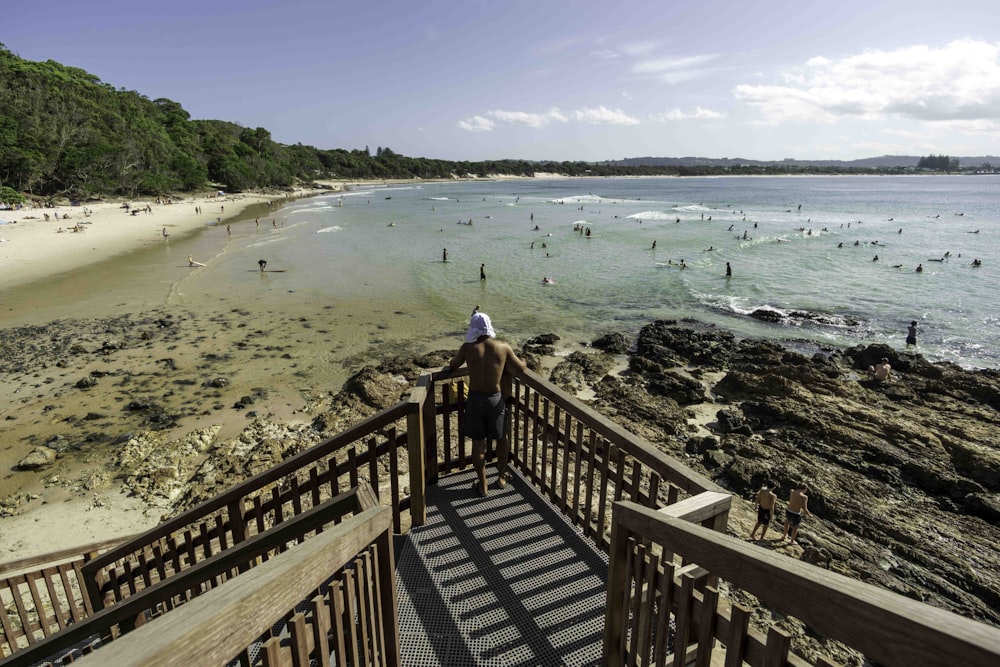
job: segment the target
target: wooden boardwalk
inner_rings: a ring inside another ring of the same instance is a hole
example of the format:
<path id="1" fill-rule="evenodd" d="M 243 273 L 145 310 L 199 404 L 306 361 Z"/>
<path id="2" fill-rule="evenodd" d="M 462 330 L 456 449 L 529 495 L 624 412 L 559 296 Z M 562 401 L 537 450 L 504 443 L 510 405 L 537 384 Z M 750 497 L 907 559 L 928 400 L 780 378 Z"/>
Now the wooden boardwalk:
<path id="1" fill-rule="evenodd" d="M 445 477 L 427 489 L 427 524 L 402 537 L 397 559 L 397 578 L 402 664 L 408 666 L 435 665 L 493 665 L 516 666 L 600 664 L 606 594 L 607 558 L 516 472 L 505 489 L 492 488 L 489 498 L 481 499 L 472 488 L 473 472 L 469 470 Z"/>

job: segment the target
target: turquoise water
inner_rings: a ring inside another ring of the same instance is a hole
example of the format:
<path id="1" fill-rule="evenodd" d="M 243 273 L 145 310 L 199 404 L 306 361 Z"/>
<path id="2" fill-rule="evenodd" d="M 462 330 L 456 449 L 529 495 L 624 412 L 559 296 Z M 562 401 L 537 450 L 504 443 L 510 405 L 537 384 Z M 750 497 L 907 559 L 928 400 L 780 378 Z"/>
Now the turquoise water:
<path id="1" fill-rule="evenodd" d="M 478 303 L 508 336 L 521 337 L 551 331 L 590 340 L 596 332 L 633 331 L 655 318 L 689 317 L 715 323 L 744 335 L 807 340 L 844 346 L 865 342 L 885 342 L 901 348 L 908 322 L 918 320 L 922 353 L 968 366 L 1000 367 L 997 279 L 1000 274 L 1000 205 L 996 177 L 764 177 L 760 178 L 608 179 L 450 183 L 369 189 L 297 202 L 277 214 L 283 226 L 237 252 L 244 268 L 253 252 L 266 254 L 271 266 L 296 267 L 286 277 L 286 287 L 332 300 L 349 295 L 413 294 L 445 320 L 460 321 Z M 824 321 L 798 319 L 787 325 L 764 324 L 746 315 L 758 307 L 811 313 Z M 592 230 L 589 238 L 573 229 L 576 224 Z M 479 281 L 479 264 L 485 264 L 486 282 Z M 725 278 L 726 261 L 732 265 L 733 277 Z M 446 247 L 450 261 L 441 262 Z"/>
<path id="2" fill-rule="evenodd" d="M 902 350 L 907 323 L 918 320 L 920 351 L 933 360 L 949 360 L 971 367 L 1000 367 L 1000 299 L 995 295 L 1000 276 L 1000 189 L 995 176 L 593 179 L 569 179 L 439 183 L 375 188 L 298 200 L 260 220 L 233 223 L 231 237 L 222 226 L 145 251 L 31 289 L 6 309 L 7 317 L 30 316 L 35 303 L 52 303 L 39 318 L 166 305 L 198 309 L 241 307 L 264 313 L 300 314 L 362 345 L 374 336 L 388 344 L 457 338 L 476 304 L 491 315 L 501 335 L 516 343 L 541 333 L 555 332 L 572 344 L 612 331 L 632 333 L 657 318 L 692 318 L 722 326 L 740 335 L 840 346 L 884 342 Z M 766 324 L 747 315 L 758 308 L 808 312 L 814 319 L 791 319 L 788 324 Z M 185 265 L 188 253 L 208 265 L 193 272 Z M 277 273 L 257 272 L 260 257 Z M 589 238 L 573 229 L 576 224 L 592 230 Z M 479 280 L 479 266 L 484 263 L 487 281 Z M 733 277 L 725 278 L 726 262 L 732 265 Z"/>

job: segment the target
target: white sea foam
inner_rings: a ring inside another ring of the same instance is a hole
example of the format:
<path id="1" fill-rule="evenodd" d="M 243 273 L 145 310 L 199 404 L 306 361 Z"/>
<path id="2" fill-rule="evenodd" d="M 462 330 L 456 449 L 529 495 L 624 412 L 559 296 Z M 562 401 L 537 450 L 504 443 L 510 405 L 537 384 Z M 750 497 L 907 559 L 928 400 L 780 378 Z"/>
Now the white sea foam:
<path id="1" fill-rule="evenodd" d="M 660 211 L 645 211 L 625 216 L 630 219 L 653 220 L 668 220 L 672 221 L 676 219 L 677 215 L 666 212 Z"/>
<path id="2" fill-rule="evenodd" d="M 450 201 L 450 197 L 429 197 L 428 199 L 430 200 L 437 201 Z"/>
<path id="3" fill-rule="evenodd" d="M 327 227 L 323 228 L 316 231 L 317 234 L 322 233 L 326 233 L 337 232 L 342 231 L 343 228 L 337 225 Z"/>

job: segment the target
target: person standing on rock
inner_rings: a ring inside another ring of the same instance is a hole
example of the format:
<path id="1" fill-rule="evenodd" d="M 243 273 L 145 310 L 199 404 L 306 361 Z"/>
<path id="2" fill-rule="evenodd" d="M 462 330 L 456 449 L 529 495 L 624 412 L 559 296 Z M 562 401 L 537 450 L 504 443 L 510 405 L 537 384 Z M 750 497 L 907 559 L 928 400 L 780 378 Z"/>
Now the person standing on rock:
<path id="1" fill-rule="evenodd" d="M 443 376 L 446 376 L 463 365 L 468 365 L 469 393 L 462 425 L 464 433 L 472 439 L 473 447 L 472 456 L 477 478 L 472 487 L 482 497 L 488 496 L 488 486 L 485 471 L 486 438 L 491 438 L 497 441 L 497 485 L 502 489 L 506 484 L 506 470 L 509 451 L 509 441 L 504 432 L 506 403 L 501 392 L 501 379 L 505 371 L 520 376 L 527 368 L 507 343 L 497 341 L 489 316 L 478 311 L 478 305 L 472 316 L 465 341 L 451 361 Z"/>
<path id="2" fill-rule="evenodd" d="M 791 491 L 786 511 L 786 517 L 782 539 L 788 538 L 790 544 L 796 544 L 797 532 L 803 516 L 812 516 L 808 509 L 808 489 L 806 485 L 802 484 L 797 484 Z"/>
<path id="3" fill-rule="evenodd" d="M 775 491 L 777 487 L 773 482 L 769 481 L 758 491 L 756 499 L 757 518 L 757 522 L 750 534 L 750 540 L 755 541 L 755 536 L 759 528 L 763 528 L 759 539 L 763 540 L 773 516 L 773 512 L 777 498 Z"/>

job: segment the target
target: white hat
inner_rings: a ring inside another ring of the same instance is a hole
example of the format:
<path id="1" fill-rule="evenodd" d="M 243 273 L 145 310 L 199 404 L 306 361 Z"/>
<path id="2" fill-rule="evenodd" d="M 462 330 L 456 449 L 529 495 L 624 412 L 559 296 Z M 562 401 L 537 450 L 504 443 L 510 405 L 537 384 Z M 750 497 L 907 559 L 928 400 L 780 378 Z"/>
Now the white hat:
<path id="1" fill-rule="evenodd" d="M 472 315 L 468 331 L 465 338 L 466 342 L 471 343 L 475 342 L 482 336 L 495 337 L 495 333 L 489 316 L 484 313 L 477 312 Z"/>

